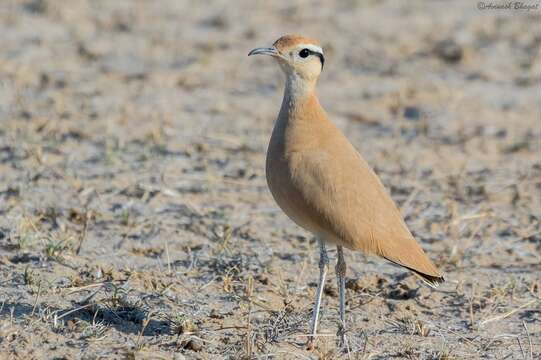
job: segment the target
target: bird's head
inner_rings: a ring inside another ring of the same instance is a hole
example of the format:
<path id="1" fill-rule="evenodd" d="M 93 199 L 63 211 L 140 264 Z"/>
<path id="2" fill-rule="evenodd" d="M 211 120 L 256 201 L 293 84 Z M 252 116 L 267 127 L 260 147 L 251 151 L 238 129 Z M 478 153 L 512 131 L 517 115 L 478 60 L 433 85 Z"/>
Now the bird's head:
<path id="1" fill-rule="evenodd" d="M 323 68 L 324 62 L 324 58 L 323 51 L 318 41 L 305 37 L 297 35 L 285 35 L 276 40 L 272 47 L 258 48 L 254 49 L 247 55 L 258 55 L 256 54 L 270 55 L 276 59 L 287 76 L 295 75 L 309 82 L 315 82 L 319 76 Z"/>

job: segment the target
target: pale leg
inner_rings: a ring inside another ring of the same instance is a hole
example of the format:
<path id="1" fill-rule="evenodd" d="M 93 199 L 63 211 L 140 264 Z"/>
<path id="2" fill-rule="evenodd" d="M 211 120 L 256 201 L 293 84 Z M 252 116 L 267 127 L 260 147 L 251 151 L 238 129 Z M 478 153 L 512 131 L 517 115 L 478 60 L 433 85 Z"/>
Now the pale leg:
<path id="1" fill-rule="evenodd" d="M 340 322 L 338 331 L 337 335 L 341 346 L 345 346 L 345 331 L 346 327 L 345 320 L 345 285 L 346 265 L 344 257 L 343 252 L 342 246 L 337 246 L 337 259 L 336 268 L 337 283 L 339 291 L 339 308 Z"/>
<path id="2" fill-rule="evenodd" d="M 314 340 L 316 335 L 320 308 L 323 290 L 326 276 L 328 269 L 329 260 L 327 254 L 324 241 L 322 238 L 318 237 L 318 239 L 320 250 L 320 254 L 319 267 L 320 273 L 318 286 L 317 288 L 311 323 L 310 335 L 311 335 L 308 341 L 308 345 L 311 346 Z"/>

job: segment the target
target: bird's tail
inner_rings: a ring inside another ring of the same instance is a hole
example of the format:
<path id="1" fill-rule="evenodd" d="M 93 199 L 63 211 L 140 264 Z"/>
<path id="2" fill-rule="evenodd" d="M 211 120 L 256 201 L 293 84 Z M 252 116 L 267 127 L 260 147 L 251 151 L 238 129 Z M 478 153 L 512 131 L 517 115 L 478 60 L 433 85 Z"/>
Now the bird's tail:
<path id="1" fill-rule="evenodd" d="M 427 285 L 433 288 L 437 288 L 440 284 L 444 282 L 445 280 L 443 276 L 434 276 L 421 273 L 413 269 L 408 269 L 411 271 Z"/>
<path id="2" fill-rule="evenodd" d="M 401 264 L 386 257 L 386 259 L 395 264 L 403 267 L 409 270 L 427 285 L 433 288 L 437 288 L 439 285 L 445 281 L 444 277 L 440 275 L 436 276 L 431 275 L 423 273 L 410 267 L 403 264 Z"/>

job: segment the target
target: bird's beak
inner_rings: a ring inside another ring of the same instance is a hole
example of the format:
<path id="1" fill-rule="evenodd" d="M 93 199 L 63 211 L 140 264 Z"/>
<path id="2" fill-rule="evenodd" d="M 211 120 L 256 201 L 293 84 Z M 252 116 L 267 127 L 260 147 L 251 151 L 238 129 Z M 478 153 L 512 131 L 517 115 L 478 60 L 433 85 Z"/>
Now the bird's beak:
<path id="1" fill-rule="evenodd" d="M 274 47 L 262 48 L 256 48 L 252 50 L 249 52 L 248 56 L 261 54 L 266 55 L 274 56 L 276 57 L 280 57 L 280 54 L 277 49 L 273 46 Z"/>

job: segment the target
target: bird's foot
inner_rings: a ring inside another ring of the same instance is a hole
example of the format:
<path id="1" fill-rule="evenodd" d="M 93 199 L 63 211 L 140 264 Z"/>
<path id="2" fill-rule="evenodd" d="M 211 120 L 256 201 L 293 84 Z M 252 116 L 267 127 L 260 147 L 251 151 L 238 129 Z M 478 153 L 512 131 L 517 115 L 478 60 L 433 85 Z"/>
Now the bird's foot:
<path id="1" fill-rule="evenodd" d="M 310 336 L 307 341 L 305 346 L 307 350 L 313 350 L 314 348 L 315 338 L 314 336 Z"/>
<path id="2" fill-rule="evenodd" d="M 347 341 L 346 332 L 345 327 L 341 324 L 340 324 L 337 332 L 338 346 L 341 349 L 345 351 L 343 352 L 347 352 L 349 348 Z"/>

